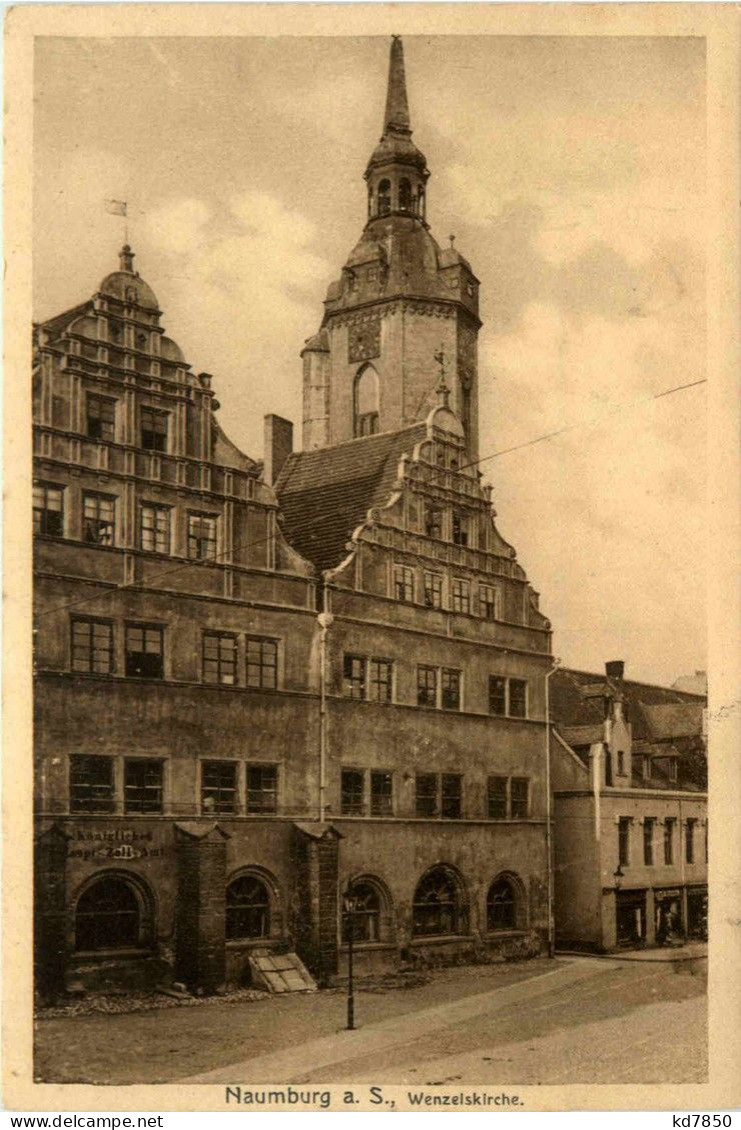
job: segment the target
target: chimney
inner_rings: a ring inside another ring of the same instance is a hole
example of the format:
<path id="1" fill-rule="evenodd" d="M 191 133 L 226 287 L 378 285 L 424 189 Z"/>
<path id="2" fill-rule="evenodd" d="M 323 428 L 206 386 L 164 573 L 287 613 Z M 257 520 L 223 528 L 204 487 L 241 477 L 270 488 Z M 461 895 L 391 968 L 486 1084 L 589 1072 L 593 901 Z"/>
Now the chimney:
<path id="1" fill-rule="evenodd" d="M 606 676 L 611 679 L 620 680 L 624 679 L 624 671 L 625 663 L 621 660 L 615 660 L 611 661 L 607 661 L 605 665 Z"/>
<path id="2" fill-rule="evenodd" d="M 292 422 L 274 414 L 267 414 L 264 418 L 264 462 L 263 477 L 265 482 L 272 486 L 277 479 L 288 457 L 293 451 L 293 426 Z"/>

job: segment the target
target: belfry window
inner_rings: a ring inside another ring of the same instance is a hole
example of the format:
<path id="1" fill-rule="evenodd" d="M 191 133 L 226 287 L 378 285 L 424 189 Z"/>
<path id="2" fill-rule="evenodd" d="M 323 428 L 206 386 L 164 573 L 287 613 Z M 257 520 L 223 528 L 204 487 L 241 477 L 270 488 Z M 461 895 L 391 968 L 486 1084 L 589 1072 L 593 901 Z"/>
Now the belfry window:
<path id="1" fill-rule="evenodd" d="M 379 400 L 378 377 L 373 366 L 368 365 L 361 369 L 355 380 L 354 399 L 354 433 L 356 437 L 367 436 L 377 433 L 379 429 Z"/>
<path id="2" fill-rule="evenodd" d="M 413 211 L 413 200 L 411 186 L 409 180 L 405 178 L 399 182 L 398 197 L 398 203 L 399 211 L 408 213 Z"/>
<path id="3" fill-rule="evenodd" d="M 378 215 L 385 215 L 389 213 L 391 209 L 391 186 L 389 180 L 385 179 L 380 182 L 378 189 Z"/>

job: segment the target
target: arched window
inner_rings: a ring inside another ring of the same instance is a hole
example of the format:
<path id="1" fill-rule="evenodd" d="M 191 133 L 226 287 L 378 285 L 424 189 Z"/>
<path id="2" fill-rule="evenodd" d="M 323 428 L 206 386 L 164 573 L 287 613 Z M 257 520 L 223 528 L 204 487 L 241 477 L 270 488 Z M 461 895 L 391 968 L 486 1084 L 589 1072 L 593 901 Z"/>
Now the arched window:
<path id="1" fill-rule="evenodd" d="M 226 938 L 231 940 L 267 937 L 270 933 L 270 896 L 266 884 L 254 875 L 242 875 L 230 882 L 227 888 L 226 901 Z"/>
<path id="2" fill-rule="evenodd" d="M 148 943 L 150 920 L 149 906 L 143 894 L 134 883 L 121 875 L 110 874 L 101 876 L 85 889 L 78 899 L 75 911 L 75 948 L 82 951 L 139 947 Z"/>
<path id="3" fill-rule="evenodd" d="M 421 186 L 418 191 L 418 214 L 423 220 L 425 217 L 425 191 Z"/>
<path id="4" fill-rule="evenodd" d="M 391 186 L 389 180 L 385 179 L 379 183 L 378 190 L 378 211 L 379 215 L 384 215 L 389 213 L 391 209 Z"/>
<path id="5" fill-rule="evenodd" d="M 411 185 L 408 179 L 404 178 L 399 183 L 399 210 L 402 212 L 412 212 L 412 194 Z"/>
<path id="6" fill-rule="evenodd" d="M 378 376 L 373 366 L 369 365 L 360 370 L 356 378 L 354 394 L 354 407 L 355 413 L 354 432 L 355 436 L 365 436 L 373 434 L 379 431 L 378 384 Z"/>
<path id="7" fill-rule="evenodd" d="M 466 914 L 460 884 L 453 873 L 445 867 L 436 867 L 423 876 L 415 891 L 413 903 L 413 935 L 417 937 L 461 934 L 466 931 Z"/>
<path id="8" fill-rule="evenodd" d="M 377 942 L 381 940 L 381 919 L 382 903 L 380 893 L 374 884 L 366 880 L 360 880 L 351 884 L 349 891 L 354 903 L 354 909 L 352 914 L 345 912 L 343 916 L 343 941 L 347 943 L 352 928 L 354 942 Z"/>
<path id="9" fill-rule="evenodd" d="M 490 932 L 515 929 L 517 924 L 517 893 L 514 883 L 509 879 L 502 877 L 494 881 L 490 886 L 487 897 L 487 930 Z"/>
<path id="10" fill-rule="evenodd" d="M 370 219 L 373 215 L 373 191 L 372 186 L 369 185 L 368 192 L 368 216 Z"/>

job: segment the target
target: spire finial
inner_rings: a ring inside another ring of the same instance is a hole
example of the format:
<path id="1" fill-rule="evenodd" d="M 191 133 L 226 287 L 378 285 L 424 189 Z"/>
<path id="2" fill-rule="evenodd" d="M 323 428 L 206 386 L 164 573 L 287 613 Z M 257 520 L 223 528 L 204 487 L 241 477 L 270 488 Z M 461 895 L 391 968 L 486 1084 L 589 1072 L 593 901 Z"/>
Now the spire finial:
<path id="1" fill-rule="evenodd" d="M 387 96 L 384 123 L 384 134 L 390 130 L 393 131 L 410 133 L 411 129 L 406 87 L 402 38 L 394 34 L 391 45 Z"/>
<path id="2" fill-rule="evenodd" d="M 133 273 L 133 264 L 134 254 L 131 249 L 130 245 L 126 242 L 119 253 L 120 269 L 122 272 Z"/>

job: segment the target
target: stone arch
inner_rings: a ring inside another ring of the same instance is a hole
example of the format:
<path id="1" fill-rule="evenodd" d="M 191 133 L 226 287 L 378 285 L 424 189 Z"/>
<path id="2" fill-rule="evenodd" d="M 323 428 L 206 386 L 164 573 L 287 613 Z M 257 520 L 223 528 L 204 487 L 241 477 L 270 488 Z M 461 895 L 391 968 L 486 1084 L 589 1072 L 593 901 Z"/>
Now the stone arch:
<path id="1" fill-rule="evenodd" d="M 361 896 L 361 906 L 354 917 L 355 929 L 354 940 L 359 943 L 386 942 L 393 941 L 395 934 L 394 912 L 392 896 L 386 883 L 376 875 L 368 873 L 361 873 L 349 879 L 345 891 Z M 347 917 L 343 914 L 341 937 L 344 944 L 348 939 Z"/>
<path id="2" fill-rule="evenodd" d="M 283 936 L 283 916 L 282 901 L 279 884 L 270 871 L 255 865 L 239 867 L 228 876 L 226 887 L 226 942 L 255 941 L 261 939 L 268 940 Z"/>
<path id="3" fill-rule="evenodd" d="M 151 887 L 138 875 L 122 869 L 104 869 L 88 877 L 78 890 L 73 900 L 73 945 L 76 952 L 152 948 L 155 940 L 156 903 Z"/>
<path id="4" fill-rule="evenodd" d="M 528 910 L 525 886 L 517 874 L 510 871 L 503 871 L 495 875 L 487 890 L 485 912 L 486 933 L 493 933 L 506 930 L 521 930 L 527 928 Z"/>
<path id="5" fill-rule="evenodd" d="M 415 888 L 412 904 L 412 933 L 414 937 L 425 937 L 467 934 L 469 929 L 469 898 L 463 877 L 456 868 L 446 863 L 440 862 L 427 869 L 420 878 Z"/>

